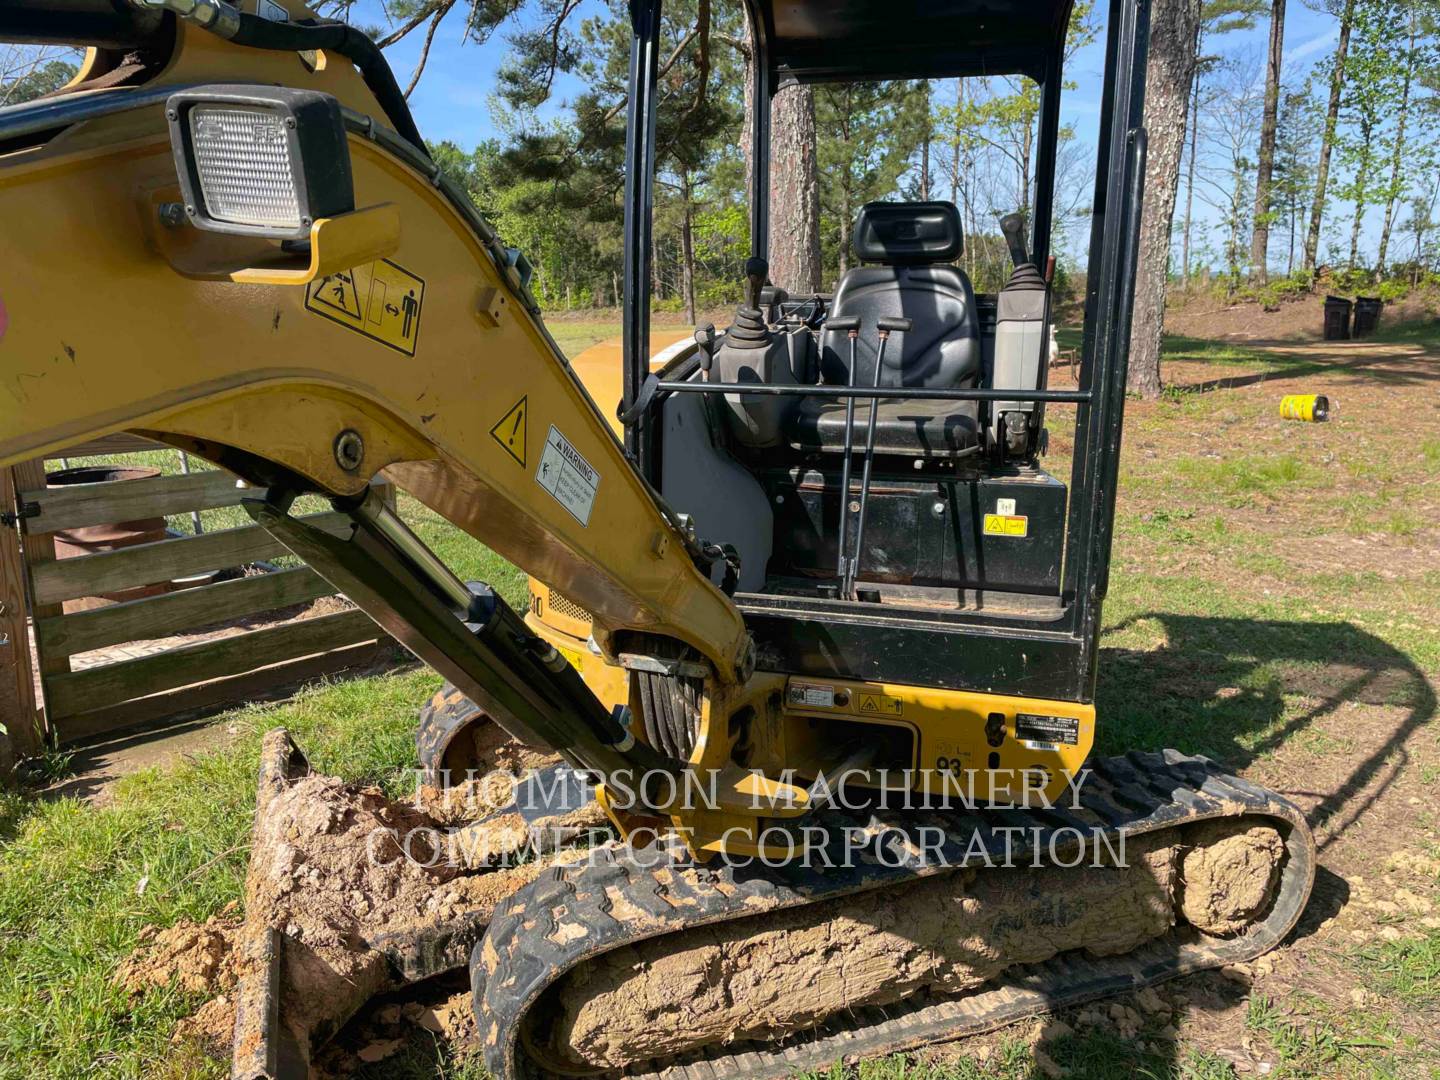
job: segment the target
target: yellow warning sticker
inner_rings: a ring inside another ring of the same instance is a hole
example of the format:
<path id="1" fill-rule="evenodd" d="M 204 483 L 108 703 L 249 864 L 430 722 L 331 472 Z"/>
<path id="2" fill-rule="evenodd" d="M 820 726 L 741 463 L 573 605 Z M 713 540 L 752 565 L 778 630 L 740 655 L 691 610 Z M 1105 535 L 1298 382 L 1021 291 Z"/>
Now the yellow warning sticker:
<path id="1" fill-rule="evenodd" d="M 528 395 L 523 397 L 489 430 L 492 437 L 522 466 L 526 466 L 527 410 Z"/>
<path id="2" fill-rule="evenodd" d="M 1028 530 L 1028 517 L 1023 515 L 986 514 L 984 518 L 983 529 L 984 534 L 988 536 L 1023 537 L 1027 536 Z"/>
<path id="3" fill-rule="evenodd" d="M 893 716 L 897 717 L 903 715 L 903 703 L 900 699 L 877 693 L 859 693 L 858 698 L 858 711 L 862 714 Z"/>
<path id="4" fill-rule="evenodd" d="M 564 648 L 558 648 L 557 650 L 577 672 L 583 672 L 583 662 L 582 655 L 575 651 Z"/>
<path id="5" fill-rule="evenodd" d="M 422 312 L 425 287 L 423 280 L 389 260 L 378 260 L 313 281 L 307 289 L 306 309 L 410 356 L 415 355 Z"/>

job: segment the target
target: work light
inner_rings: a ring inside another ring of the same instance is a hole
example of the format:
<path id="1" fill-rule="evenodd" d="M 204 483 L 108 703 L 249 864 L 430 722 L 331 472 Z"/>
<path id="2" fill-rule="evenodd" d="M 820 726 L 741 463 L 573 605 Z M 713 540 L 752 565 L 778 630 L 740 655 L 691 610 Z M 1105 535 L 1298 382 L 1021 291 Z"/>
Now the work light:
<path id="1" fill-rule="evenodd" d="M 212 231 L 284 239 L 305 239 L 314 221 L 354 210 L 353 180 L 343 118 L 338 102 L 331 95 L 287 87 L 237 86 L 206 86 L 176 93 L 167 99 L 167 116 L 186 214 L 196 227 Z"/>

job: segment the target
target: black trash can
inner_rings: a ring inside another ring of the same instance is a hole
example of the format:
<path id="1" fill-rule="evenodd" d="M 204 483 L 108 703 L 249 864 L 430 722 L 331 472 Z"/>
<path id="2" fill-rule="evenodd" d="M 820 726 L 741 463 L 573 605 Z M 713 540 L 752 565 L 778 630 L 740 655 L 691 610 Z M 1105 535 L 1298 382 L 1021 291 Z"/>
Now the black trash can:
<path id="1" fill-rule="evenodd" d="M 1383 305 L 1383 301 L 1379 298 L 1363 297 L 1357 297 L 1354 308 L 1352 336 L 1358 338 L 1368 336 L 1376 330 Z"/>
<path id="2" fill-rule="evenodd" d="M 1350 338 L 1350 328 L 1352 303 L 1349 299 L 1327 295 L 1324 306 L 1324 340 L 1343 340 Z"/>

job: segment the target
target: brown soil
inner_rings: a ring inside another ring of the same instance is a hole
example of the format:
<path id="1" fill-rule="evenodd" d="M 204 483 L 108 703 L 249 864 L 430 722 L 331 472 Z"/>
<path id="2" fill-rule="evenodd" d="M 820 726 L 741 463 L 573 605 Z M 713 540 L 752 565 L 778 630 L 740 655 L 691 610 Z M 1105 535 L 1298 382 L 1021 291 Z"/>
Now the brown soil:
<path id="1" fill-rule="evenodd" d="M 451 772 L 446 786 L 424 785 L 417 791 L 417 801 L 424 811 L 438 822 L 449 825 L 471 822 L 505 806 L 512 800 L 514 781 L 533 770 L 557 763 L 560 756 L 531 748 L 511 738 L 499 725 L 486 721 L 471 724 L 467 733 L 472 742 L 472 749 L 458 756 L 467 763 L 465 773 Z"/>
<path id="2" fill-rule="evenodd" d="M 232 1037 L 235 1020 L 235 1001 L 231 995 L 221 995 L 204 1003 L 196 1013 L 178 1022 L 172 1039 L 176 1044 L 194 1044 L 209 1054 L 217 1056 L 227 1056 Z"/>
<path id="3" fill-rule="evenodd" d="M 115 976 L 115 982 L 133 994 L 140 994 L 151 988 L 172 985 L 191 993 L 211 993 L 231 987 L 236 979 L 233 948 L 240 923 L 237 918 L 214 916 L 201 925 L 185 919 L 162 932 L 151 926 L 141 932 L 139 946 L 121 965 Z"/>
<path id="4" fill-rule="evenodd" d="M 1222 820 L 1201 825 L 1190 838 L 1195 846 L 1184 856 L 1179 894 L 1180 911 L 1186 921 L 1210 935 L 1234 934 L 1262 914 L 1272 895 L 1278 877 L 1284 846 L 1278 833 L 1270 827 L 1255 827 L 1242 834 L 1234 834 Z"/>
<path id="5" fill-rule="evenodd" d="M 1230 833 L 1207 829 L 1187 838 L 1189 852 L 1157 835 L 1131 841 L 1127 866 L 964 871 L 921 882 L 899 895 L 885 891 L 694 932 L 680 951 L 667 939 L 643 942 L 603 957 L 567 978 L 559 990 L 553 1049 L 578 1064 L 601 1069 L 749 1038 L 771 1039 L 810 1026 L 836 1011 L 894 1003 L 924 989 L 953 994 L 973 990 L 1011 965 L 1038 962 L 1081 947 L 1096 955 L 1121 955 L 1174 926 L 1181 865 L 1197 878 L 1184 889 L 1206 899 L 1200 917 L 1228 932 L 1238 914 L 1262 908 L 1271 895 L 1283 847 L 1275 831 L 1258 827 L 1238 836 Z M 1211 888 L 1233 890 L 1235 901 L 1212 897 Z"/>
<path id="6" fill-rule="evenodd" d="M 286 935 L 284 1010 L 296 1032 L 327 1037 L 369 998 L 397 986 L 389 963 L 375 944 L 379 939 L 467 915 L 485 922 L 497 903 L 536 877 L 550 863 L 542 860 L 478 875 L 448 863 L 436 821 L 414 807 L 389 801 L 376 788 L 357 789 L 329 776 L 311 775 L 291 783 L 271 803 L 254 833 L 246 902 L 247 933 L 275 926 Z"/>
<path id="7" fill-rule="evenodd" d="M 1325 290 L 1323 285 L 1315 294 L 1282 302 L 1269 312 L 1255 302 L 1229 304 L 1210 295 L 1195 295 L 1173 303 L 1166 309 L 1165 332 L 1177 335 L 1235 342 L 1280 341 L 1318 341 L 1322 337 Z M 1386 305 L 1381 316 L 1381 327 L 1436 317 L 1436 296 L 1423 294 L 1413 294 L 1403 300 Z"/>

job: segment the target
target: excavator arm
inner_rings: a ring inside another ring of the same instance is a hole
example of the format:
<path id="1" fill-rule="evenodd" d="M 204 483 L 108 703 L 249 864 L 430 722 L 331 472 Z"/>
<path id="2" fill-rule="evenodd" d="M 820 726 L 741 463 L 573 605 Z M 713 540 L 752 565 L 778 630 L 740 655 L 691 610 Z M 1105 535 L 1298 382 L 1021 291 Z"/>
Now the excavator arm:
<path id="1" fill-rule="evenodd" d="M 558 751 L 604 778 L 619 769 L 675 771 L 683 765 L 634 740 L 624 710 L 609 713 L 558 655 L 490 590 L 461 584 L 394 514 L 365 495 L 380 470 L 437 513 L 595 614 L 595 641 L 611 661 L 661 639 L 682 644 L 707 667 L 706 708 L 720 710 L 740 693 L 753 663 L 742 616 L 710 579 L 700 547 L 632 467 L 610 427 L 540 322 L 512 255 L 421 149 L 395 133 L 374 89 L 345 54 L 264 49 L 235 43 L 190 19 L 164 16 L 173 44 L 154 72 L 130 85 L 107 86 L 114 54 L 93 50 L 76 81 L 53 99 L 0 111 L 0 216 L 6 223 L 0 273 L 0 465 L 26 460 L 114 431 L 131 430 L 210 459 L 255 486 L 251 515 L 408 647 L 452 680 L 516 738 Z M 302 213 L 293 237 L 264 236 L 266 201 L 287 177 L 265 172 L 285 139 Z M 287 513 L 302 492 L 327 495 L 354 525 L 337 538 Z"/>

